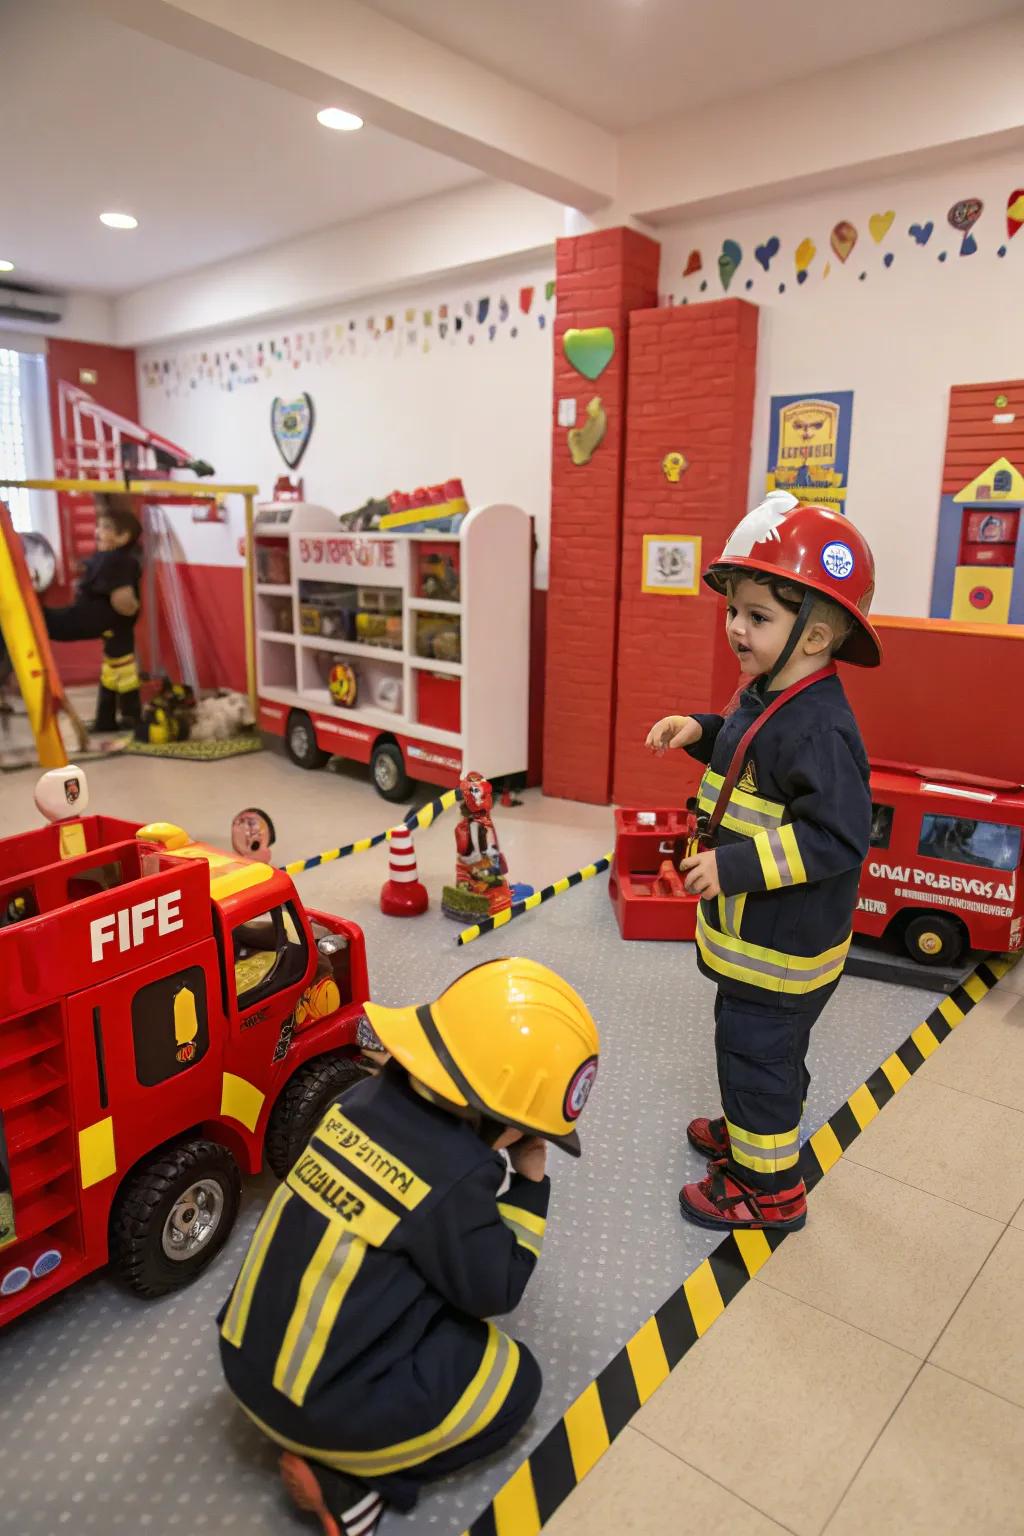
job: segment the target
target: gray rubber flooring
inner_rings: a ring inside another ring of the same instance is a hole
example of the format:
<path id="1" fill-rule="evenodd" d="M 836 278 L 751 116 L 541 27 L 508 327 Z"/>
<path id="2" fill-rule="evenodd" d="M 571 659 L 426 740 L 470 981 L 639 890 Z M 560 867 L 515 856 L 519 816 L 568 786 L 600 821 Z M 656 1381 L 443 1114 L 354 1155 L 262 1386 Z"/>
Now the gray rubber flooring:
<path id="1" fill-rule="evenodd" d="M 463 1532 L 542 1435 L 616 1351 L 714 1247 L 718 1238 L 681 1222 L 676 1199 L 679 1184 L 703 1168 L 684 1140 L 688 1117 L 717 1109 L 711 1018 L 712 989 L 696 972 L 691 946 L 622 943 L 601 876 L 460 951 L 453 943 L 456 928 L 435 909 L 413 922 L 385 919 L 372 900 L 383 873 L 333 864 L 299 879 L 306 901 L 356 918 L 366 930 L 374 996 L 389 1004 L 433 997 L 458 973 L 488 956 L 520 952 L 560 969 L 590 1004 L 603 1035 L 600 1075 L 581 1127 L 585 1153 L 579 1163 L 553 1152 L 549 1164 L 555 1186 L 543 1260 L 512 1325 L 545 1369 L 545 1390 L 534 1421 L 504 1455 L 435 1486 L 410 1517 L 386 1515 L 383 1532 Z M 60 1295 L 0 1334 L 0 1531 L 15 1536 L 134 1532 L 242 1531 L 251 1536 L 309 1528 L 286 1502 L 275 1474 L 275 1453 L 233 1407 L 220 1379 L 213 1318 L 231 1283 L 272 1183 L 251 1180 L 239 1224 L 227 1249 L 199 1284 L 161 1302 L 139 1302 L 102 1273 Z M 938 995 L 866 980 L 846 979 L 814 1031 L 805 1135 L 822 1123 L 933 1007 Z M 187 818 L 169 799 L 191 804 L 194 835 L 224 839 L 225 832 L 208 825 L 201 795 L 214 785 L 223 800 L 228 765 L 186 770 L 156 814 Z M 550 811 L 506 813 L 499 830 L 521 821 L 503 845 L 535 850 L 532 870 L 513 865 L 515 876 L 543 881 L 560 872 L 543 866 Z M 296 777 L 286 765 L 255 759 L 266 782 L 261 795 L 248 765 L 243 795 L 279 814 L 269 794 L 313 783 L 312 800 L 321 803 L 331 775 Z M 311 836 L 308 803 L 286 810 L 296 830 L 280 857 L 298 856 L 334 841 L 318 816 Z M 356 836 L 388 823 L 388 809 L 360 792 L 362 820 L 347 827 Z M 606 850 L 607 824 L 598 834 L 577 831 L 582 863 Z M 133 815 L 138 793 L 127 790 L 118 807 Z M 450 833 L 432 832 L 450 850 Z"/>

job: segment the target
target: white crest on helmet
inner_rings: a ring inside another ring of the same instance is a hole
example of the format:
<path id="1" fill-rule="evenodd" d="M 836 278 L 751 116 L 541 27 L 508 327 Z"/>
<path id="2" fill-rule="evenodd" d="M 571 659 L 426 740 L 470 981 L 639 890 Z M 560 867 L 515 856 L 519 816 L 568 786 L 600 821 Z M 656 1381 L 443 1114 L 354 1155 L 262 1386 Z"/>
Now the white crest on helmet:
<path id="1" fill-rule="evenodd" d="M 748 557 L 755 543 L 772 540 L 779 541 L 778 528 L 792 510 L 799 505 L 798 498 L 786 491 L 771 491 L 762 503 L 747 513 L 731 534 L 721 556 L 723 563 L 731 557 Z"/>

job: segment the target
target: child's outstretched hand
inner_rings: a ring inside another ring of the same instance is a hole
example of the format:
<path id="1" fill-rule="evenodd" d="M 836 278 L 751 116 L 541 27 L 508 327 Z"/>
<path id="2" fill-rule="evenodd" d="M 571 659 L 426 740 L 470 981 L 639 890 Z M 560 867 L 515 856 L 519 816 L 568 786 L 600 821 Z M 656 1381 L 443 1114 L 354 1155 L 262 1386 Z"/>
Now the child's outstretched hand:
<path id="1" fill-rule="evenodd" d="M 670 715 L 659 720 L 649 731 L 645 744 L 650 751 L 660 753 L 666 750 L 682 748 L 693 744 L 699 740 L 702 734 L 702 728 L 696 720 L 689 716 Z"/>
<path id="2" fill-rule="evenodd" d="M 547 1144 L 543 1138 L 536 1136 L 524 1136 L 521 1140 L 513 1144 L 509 1149 L 509 1158 L 514 1171 L 529 1180 L 539 1182 L 545 1177 L 546 1169 Z"/>
<path id="3" fill-rule="evenodd" d="M 683 859 L 679 865 L 679 872 L 683 876 L 685 889 L 691 894 L 696 894 L 706 899 L 711 899 L 721 894 L 717 868 L 717 859 L 715 850 L 709 850 Z"/>

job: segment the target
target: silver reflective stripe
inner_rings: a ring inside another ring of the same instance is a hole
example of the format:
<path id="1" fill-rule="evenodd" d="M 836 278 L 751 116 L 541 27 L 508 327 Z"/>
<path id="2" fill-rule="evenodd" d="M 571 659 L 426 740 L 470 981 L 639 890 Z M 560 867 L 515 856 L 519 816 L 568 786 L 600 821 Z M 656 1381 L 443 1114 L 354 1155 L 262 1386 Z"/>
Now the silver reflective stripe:
<path id="1" fill-rule="evenodd" d="M 723 914 L 725 931 L 733 937 L 739 937 L 738 912 L 742 903 L 742 897 L 738 896 L 724 897 Z"/>
<path id="2" fill-rule="evenodd" d="M 512 1218 L 503 1211 L 500 1211 L 501 1218 L 504 1223 L 512 1232 L 517 1242 L 539 1257 L 543 1244 L 544 1236 L 533 1231 L 521 1223 Z"/>
<path id="3" fill-rule="evenodd" d="M 782 1146 L 771 1148 L 758 1146 L 740 1137 L 730 1125 L 730 1146 L 737 1152 L 751 1159 L 758 1159 L 764 1162 L 775 1163 L 791 1160 L 798 1151 L 798 1133 L 794 1133 L 792 1140 Z"/>
<path id="4" fill-rule="evenodd" d="M 317 1281 L 305 1311 L 301 1327 L 293 1345 L 287 1368 L 279 1380 L 275 1380 L 274 1385 L 289 1397 L 294 1397 L 298 1379 L 305 1361 L 331 1287 L 343 1268 L 355 1239 L 352 1234 L 344 1233 L 339 1238 Z"/>
<path id="5" fill-rule="evenodd" d="M 795 969 L 786 964 L 773 962 L 761 957 L 756 957 L 746 951 L 739 953 L 715 942 L 714 931 L 708 927 L 706 922 L 701 921 L 699 925 L 703 943 L 710 952 L 725 962 L 775 978 L 782 982 L 791 979 L 798 981 L 811 981 L 843 967 L 844 954 L 837 956 L 811 968 Z"/>
<path id="6" fill-rule="evenodd" d="M 777 828 L 780 822 L 782 813 L 775 815 L 762 812 L 746 806 L 731 798 L 725 816 L 769 830 Z"/>
<path id="7" fill-rule="evenodd" d="M 768 842 L 779 874 L 781 886 L 789 886 L 796 883 L 778 830 L 771 830 L 768 834 Z"/>

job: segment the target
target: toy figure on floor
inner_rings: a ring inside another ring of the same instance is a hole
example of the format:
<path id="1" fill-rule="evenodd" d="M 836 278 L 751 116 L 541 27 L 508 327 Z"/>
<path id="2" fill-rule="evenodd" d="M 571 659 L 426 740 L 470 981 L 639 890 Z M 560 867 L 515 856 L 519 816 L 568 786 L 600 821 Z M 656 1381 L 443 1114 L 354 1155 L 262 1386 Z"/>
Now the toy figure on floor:
<path id="1" fill-rule="evenodd" d="M 442 888 L 442 909 L 446 916 L 458 920 L 491 916 L 503 910 L 532 891 L 530 886 L 509 886 L 507 861 L 501 852 L 492 818 L 493 792 L 491 783 L 477 772 L 470 772 L 460 781 L 461 817 L 455 828 L 456 852 L 455 885 Z"/>
<path id="2" fill-rule="evenodd" d="M 190 686 L 183 683 L 173 683 L 165 676 L 157 694 L 146 703 L 136 724 L 134 734 L 137 741 L 150 744 L 164 744 L 187 740 L 190 734 L 196 706 L 195 696 Z"/>
<path id="3" fill-rule="evenodd" d="M 369 1002 L 359 1043 L 381 1069 L 334 1100 L 257 1226 L 230 1298 L 219 1314 L 221 1360 L 229 1388 L 250 1420 L 284 1452 L 279 1463 L 286 1488 L 300 1508 L 319 1516 L 325 1536 L 371 1536 L 386 1504 L 411 1511 L 424 1485 L 501 1449 L 524 1427 L 541 1393 L 541 1371 L 528 1350 L 489 1320 L 516 1308 L 540 1258 L 551 1190 L 546 1171 L 546 1141 L 579 1156 L 577 1127 L 597 1074 L 600 1038 L 586 1004 L 558 974 L 529 959 L 492 960 L 461 975 L 436 1001 L 389 1009 Z"/>
<path id="4" fill-rule="evenodd" d="M 728 600 L 726 634 L 748 684 L 726 715 L 667 716 L 652 727 L 646 743 L 654 751 L 681 747 L 707 766 L 697 795 L 700 848 L 678 864 L 688 892 L 701 896 L 696 931 L 699 970 L 717 984 L 715 1043 L 723 1114 L 690 1122 L 687 1139 L 710 1159 L 705 1179 L 684 1185 L 679 1197 L 683 1216 L 704 1227 L 796 1229 L 806 1221 L 806 1191 L 800 1172 L 800 1123 L 810 1078 L 805 1064 L 811 1029 L 841 978 L 850 941 L 861 867 L 869 847 L 871 812 L 868 763 L 860 734 L 837 674 L 836 660 L 873 668 L 881 661 L 881 646 L 867 618 L 874 589 L 874 562 L 867 543 L 847 518 L 820 506 L 802 505 L 787 492 L 775 492 L 740 523 L 703 580 Z"/>
<path id="5" fill-rule="evenodd" d="M 271 863 L 271 849 L 276 837 L 273 821 L 266 812 L 256 807 L 249 807 L 236 814 L 231 825 L 231 846 L 237 854 L 264 863 Z"/>
<path id="6" fill-rule="evenodd" d="M 119 722 L 132 727 L 142 715 L 133 636 L 140 608 L 141 563 L 137 547 L 141 534 L 141 524 L 135 510 L 135 497 L 126 494 L 106 493 L 96 495 L 96 552 L 86 561 L 72 606 L 42 609 L 49 637 L 58 642 L 100 638 L 103 642 L 103 656 L 94 731 L 115 731 Z"/>

